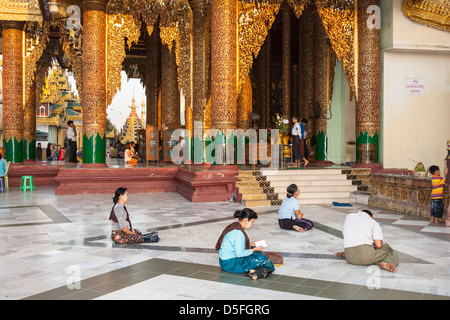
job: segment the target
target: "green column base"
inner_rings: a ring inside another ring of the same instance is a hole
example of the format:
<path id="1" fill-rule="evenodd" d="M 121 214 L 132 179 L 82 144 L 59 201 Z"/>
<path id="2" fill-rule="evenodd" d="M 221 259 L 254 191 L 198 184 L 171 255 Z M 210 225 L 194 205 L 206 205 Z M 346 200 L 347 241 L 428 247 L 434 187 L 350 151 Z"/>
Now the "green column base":
<path id="1" fill-rule="evenodd" d="M 375 146 L 375 153 L 374 157 L 375 159 L 375 163 L 379 163 L 379 136 L 378 132 L 375 133 L 373 137 L 371 137 L 367 131 L 365 133 L 361 132 L 359 134 L 357 137 L 356 142 L 356 162 L 361 164 L 360 160 L 360 156 L 359 151 L 360 145 L 371 144 Z"/>
<path id="2" fill-rule="evenodd" d="M 23 160 L 36 160 L 36 140 L 34 139 L 30 141 L 26 140 L 23 141 Z"/>
<path id="3" fill-rule="evenodd" d="M 12 137 L 8 142 L 4 139 L 5 158 L 12 163 L 23 163 L 23 140 L 19 142 L 16 137 Z"/>
<path id="4" fill-rule="evenodd" d="M 106 164 L 106 146 L 105 139 L 101 137 L 99 133 L 95 133 L 89 138 L 83 133 L 83 164 Z"/>
<path id="5" fill-rule="evenodd" d="M 327 137 L 323 131 L 319 131 L 317 134 L 316 139 L 316 161 L 326 161 L 327 159 Z"/>

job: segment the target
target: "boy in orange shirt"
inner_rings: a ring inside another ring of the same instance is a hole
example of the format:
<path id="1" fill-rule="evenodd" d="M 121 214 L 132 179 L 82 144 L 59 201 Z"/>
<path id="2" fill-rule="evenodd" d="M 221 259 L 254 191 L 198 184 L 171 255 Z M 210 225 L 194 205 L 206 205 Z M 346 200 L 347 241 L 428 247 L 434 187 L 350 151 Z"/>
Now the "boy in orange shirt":
<path id="1" fill-rule="evenodd" d="M 443 213 L 444 209 L 443 198 L 443 191 L 445 183 L 445 178 L 440 177 L 440 170 L 438 166 L 434 165 L 429 168 L 429 172 L 433 175 L 432 180 L 431 204 L 431 209 L 430 222 L 439 223 L 438 219 L 442 218 Z"/>

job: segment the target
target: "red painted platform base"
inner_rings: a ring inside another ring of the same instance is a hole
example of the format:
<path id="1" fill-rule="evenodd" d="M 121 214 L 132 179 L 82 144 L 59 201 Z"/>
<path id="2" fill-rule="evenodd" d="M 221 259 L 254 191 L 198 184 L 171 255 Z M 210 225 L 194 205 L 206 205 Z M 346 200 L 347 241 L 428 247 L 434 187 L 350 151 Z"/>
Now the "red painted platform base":
<path id="1" fill-rule="evenodd" d="M 237 166 L 212 166 L 209 168 L 204 169 L 198 168 L 180 168 L 176 174 L 175 178 L 178 183 L 176 190 L 179 193 L 187 199 L 193 202 L 215 202 L 228 201 L 231 197 L 237 180 L 238 170 Z"/>
<path id="2" fill-rule="evenodd" d="M 20 187 L 21 176 L 34 176 L 34 186 L 57 186 L 58 184 L 55 178 L 59 174 L 60 168 L 64 165 L 52 165 L 38 164 L 34 165 L 16 164 L 11 164 L 8 173 L 8 177 L 9 187 Z"/>
<path id="3" fill-rule="evenodd" d="M 174 178 L 178 168 L 86 168 L 62 168 L 55 179 L 58 184 L 55 194 L 59 195 L 82 194 L 114 194 L 115 190 L 120 187 L 126 187 L 130 193 L 167 192 L 176 190 L 176 183 Z"/>
<path id="4" fill-rule="evenodd" d="M 182 167 L 172 166 L 174 167 L 118 168 L 61 168 L 55 179 L 58 186 L 54 194 L 60 195 L 81 194 L 113 194 L 118 187 L 126 187 L 129 193 L 170 192 L 177 192 L 192 202 L 214 202 L 227 201 L 231 198 L 237 179 L 238 170 L 236 166 L 224 166 L 220 168 L 205 166 L 188 166 Z"/>

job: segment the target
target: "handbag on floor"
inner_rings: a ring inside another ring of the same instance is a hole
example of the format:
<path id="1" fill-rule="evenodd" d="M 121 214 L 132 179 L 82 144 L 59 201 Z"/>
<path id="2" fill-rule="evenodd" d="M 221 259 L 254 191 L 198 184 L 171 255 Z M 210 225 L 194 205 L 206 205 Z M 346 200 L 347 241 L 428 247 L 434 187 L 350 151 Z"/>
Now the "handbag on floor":
<path id="1" fill-rule="evenodd" d="M 157 232 L 153 232 L 143 235 L 142 236 L 144 240 L 143 242 L 145 243 L 158 242 L 160 239 Z"/>
<path id="2" fill-rule="evenodd" d="M 283 257 L 281 253 L 279 252 L 263 252 L 263 255 L 267 257 L 274 265 L 283 265 Z"/>

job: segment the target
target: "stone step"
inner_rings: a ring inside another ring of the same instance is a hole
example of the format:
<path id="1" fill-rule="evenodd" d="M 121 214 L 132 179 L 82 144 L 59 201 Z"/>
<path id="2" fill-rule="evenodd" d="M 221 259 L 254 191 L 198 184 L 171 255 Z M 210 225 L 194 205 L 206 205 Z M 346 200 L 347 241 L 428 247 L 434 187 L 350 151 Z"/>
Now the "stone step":
<path id="1" fill-rule="evenodd" d="M 242 199 L 245 200 L 267 200 L 267 197 L 265 193 L 257 193 L 251 194 L 245 193 L 243 194 L 242 195 Z"/>
<path id="2" fill-rule="evenodd" d="M 328 175 L 318 174 L 311 174 L 309 175 L 291 175 L 289 176 L 285 175 L 267 176 L 266 179 L 268 181 L 297 181 L 326 180 L 330 181 L 331 180 L 347 180 L 347 176 L 340 174 L 332 174 Z"/>
<path id="3" fill-rule="evenodd" d="M 274 176 L 299 176 L 320 175 L 342 175 L 342 170 L 340 169 L 301 169 L 297 170 L 261 170 L 261 175 L 269 177 Z"/>
<path id="4" fill-rule="evenodd" d="M 238 179 L 241 181 L 257 181 L 255 176 L 251 175 L 247 176 L 238 176 Z"/>
<path id="5" fill-rule="evenodd" d="M 352 198 L 338 199 L 331 199 L 324 198 L 320 199 L 301 199 L 297 201 L 302 205 L 303 203 L 304 205 L 309 204 L 330 204 L 333 202 L 349 203 L 352 204 L 356 203 L 356 199 Z"/>
<path id="6" fill-rule="evenodd" d="M 301 192 L 299 196 L 298 195 L 297 200 L 308 199 L 350 199 L 351 197 L 351 193 L 349 192 L 333 192 L 327 191 L 329 192 Z M 286 197 L 286 193 L 279 193 L 278 196 L 279 199 L 283 199 Z"/>
<path id="7" fill-rule="evenodd" d="M 243 200 L 243 205 L 246 207 L 250 207 L 250 208 L 254 207 L 263 206 L 271 206 L 271 201 L 269 200 Z"/>
<path id="8" fill-rule="evenodd" d="M 240 188 L 245 187 L 260 187 L 260 185 L 259 181 L 237 181 L 236 184 L 236 186 Z"/>
<path id="9" fill-rule="evenodd" d="M 301 185 L 300 188 L 301 193 L 306 192 L 328 192 L 331 190 L 334 192 L 353 192 L 357 190 L 357 186 L 351 185 L 341 185 L 343 186 L 338 185 L 338 186 L 334 185 L 330 187 L 330 185 L 318 186 L 307 186 Z M 288 187 L 282 186 L 275 186 L 274 188 L 274 192 L 277 193 L 287 193 L 286 188 Z"/>
<path id="10" fill-rule="evenodd" d="M 251 194 L 260 193 L 264 193 L 264 191 L 259 186 L 257 187 L 239 187 L 239 193 L 244 194 Z"/>
<path id="11" fill-rule="evenodd" d="M 248 170 L 250 171 L 245 171 L 239 170 L 238 173 L 238 177 L 245 176 L 253 176 L 255 175 L 254 172 L 256 171 Z M 260 174 L 257 175 L 258 177 Z"/>
<path id="12" fill-rule="evenodd" d="M 333 181 L 325 180 L 320 180 L 316 181 L 312 180 L 280 180 L 278 181 L 268 181 L 270 182 L 270 186 L 275 187 L 284 187 L 286 191 L 286 189 L 290 184 L 294 183 L 300 186 L 301 188 L 309 186 L 327 186 L 331 187 L 338 186 L 351 186 L 353 181 L 349 180 L 331 180 Z"/>

